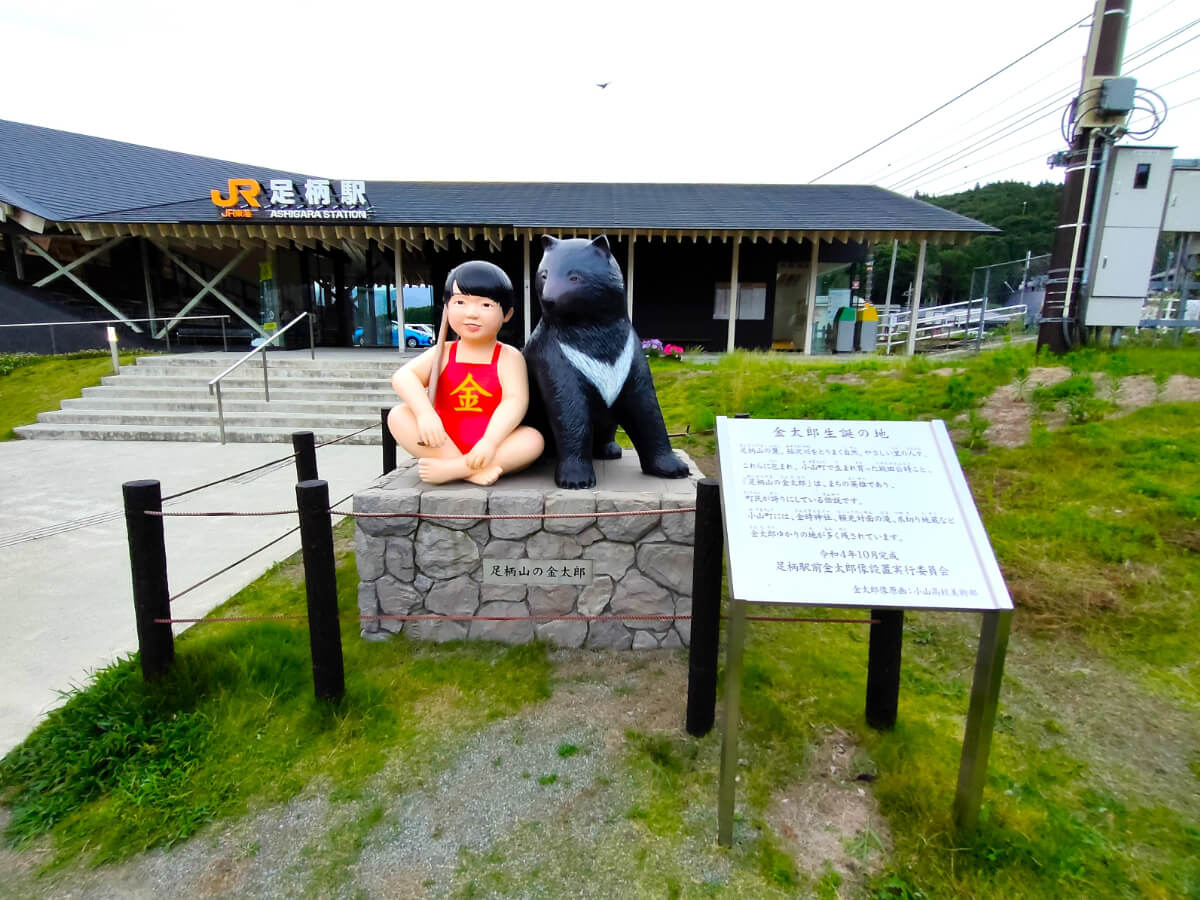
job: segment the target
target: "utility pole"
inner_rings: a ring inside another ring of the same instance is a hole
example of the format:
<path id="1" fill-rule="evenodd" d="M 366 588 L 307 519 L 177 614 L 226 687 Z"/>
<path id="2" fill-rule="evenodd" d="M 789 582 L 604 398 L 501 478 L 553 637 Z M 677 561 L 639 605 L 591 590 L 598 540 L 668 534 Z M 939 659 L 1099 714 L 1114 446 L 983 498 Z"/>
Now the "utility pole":
<path id="1" fill-rule="evenodd" d="M 1057 228 L 1052 248 L 1037 344 L 1038 351 L 1045 347 L 1057 354 L 1065 353 L 1079 342 L 1083 328 L 1079 315 L 1079 300 L 1082 266 L 1097 183 L 1092 170 L 1100 165 L 1100 146 L 1105 138 L 1102 129 L 1116 122 L 1098 112 L 1102 81 L 1120 75 L 1131 0 L 1096 0 L 1087 55 L 1084 64 L 1080 92 L 1074 102 L 1077 129 L 1066 157 L 1067 167 Z"/>

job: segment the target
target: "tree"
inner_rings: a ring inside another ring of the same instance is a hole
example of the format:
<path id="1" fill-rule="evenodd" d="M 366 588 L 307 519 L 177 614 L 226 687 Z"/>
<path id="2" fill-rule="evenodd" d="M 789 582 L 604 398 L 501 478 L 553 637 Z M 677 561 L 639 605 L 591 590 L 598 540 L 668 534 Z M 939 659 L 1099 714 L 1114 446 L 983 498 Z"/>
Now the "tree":
<path id="1" fill-rule="evenodd" d="M 951 302 L 967 299 L 974 268 L 1024 258 L 1027 251 L 1036 256 L 1050 252 L 1057 220 L 1061 186 L 1047 182 L 1034 186 L 1018 182 L 997 182 L 963 192 L 937 197 L 917 197 L 925 202 L 965 215 L 1000 229 L 1002 234 L 978 236 L 965 245 L 944 248 L 928 247 L 923 302 Z M 915 274 L 918 245 L 901 245 L 897 258 L 893 302 L 899 302 Z M 891 259 L 891 245 L 884 244 L 876 247 L 872 302 L 885 302 L 888 269 Z"/>

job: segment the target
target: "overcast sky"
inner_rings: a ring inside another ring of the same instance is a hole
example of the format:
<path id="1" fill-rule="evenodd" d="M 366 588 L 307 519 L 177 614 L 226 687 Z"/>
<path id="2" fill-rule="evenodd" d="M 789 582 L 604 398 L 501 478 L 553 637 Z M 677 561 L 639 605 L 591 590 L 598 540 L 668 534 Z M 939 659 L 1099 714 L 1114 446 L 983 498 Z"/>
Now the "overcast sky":
<path id="1" fill-rule="evenodd" d="M 1 118 L 330 178 L 405 180 L 626 181 L 806 183 L 937 107 L 1092 12 L 1093 0 L 953 0 L 690 3 L 626 2 L 297 2 L 210 0 L 204 3 L 0 0 L 0 37 L 7 77 L 0 98 Z M 995 180 L 1062 181 L 1044 159 L 1065 146 L 1058 134 L 1060 113 L 1077 90 L 1089 32 L 1085 24 L 910 131 L 821 180 L 825 183 L 874 183 L 903 192 L 947 193 Z M 1200 39 L 1200 10 L 1196 0 L 1134 0 L 1124 71 L 1161 93 L 1171 110 L 1151 145 L 1175 145 L 1177 156 L 1200 156 Z"/>

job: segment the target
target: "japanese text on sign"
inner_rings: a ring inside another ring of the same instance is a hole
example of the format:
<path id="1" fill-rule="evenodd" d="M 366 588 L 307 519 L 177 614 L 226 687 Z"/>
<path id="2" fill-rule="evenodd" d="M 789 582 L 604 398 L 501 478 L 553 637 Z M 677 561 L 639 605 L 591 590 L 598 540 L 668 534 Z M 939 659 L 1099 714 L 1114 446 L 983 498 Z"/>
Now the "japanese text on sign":
<path id="1" fill-rule="evenodd" d="M 843 422 L 731 419 L 717 420 L 723 510 L 729 546 L 730 582 L 735 597 L 752 602 L 815 605 L 963 609 L 1009 609 L 1012 605 L 943 423 L 939 422 Z"/>
<path id="2" fill-rule="evenodd" d="M 505 559 L 484 559 L 483 584 L 588 585 L 593 581 L 593 561 L 588 559 L 557 560 Z"/>

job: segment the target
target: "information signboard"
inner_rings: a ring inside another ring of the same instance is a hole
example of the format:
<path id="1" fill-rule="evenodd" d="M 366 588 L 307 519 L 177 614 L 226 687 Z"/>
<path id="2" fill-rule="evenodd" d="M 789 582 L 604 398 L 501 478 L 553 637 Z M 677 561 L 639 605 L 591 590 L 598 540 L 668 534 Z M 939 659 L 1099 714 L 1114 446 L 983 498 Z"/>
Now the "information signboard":
<path id="1" fill-rule="evenodd" d="M 731 597 L 752 603 L 881 608 L 997 611 L 1012 610 L 1012 603 L 943 422 L 910 422 L 741 419 L 717 417 L 716 428 Z"/>

